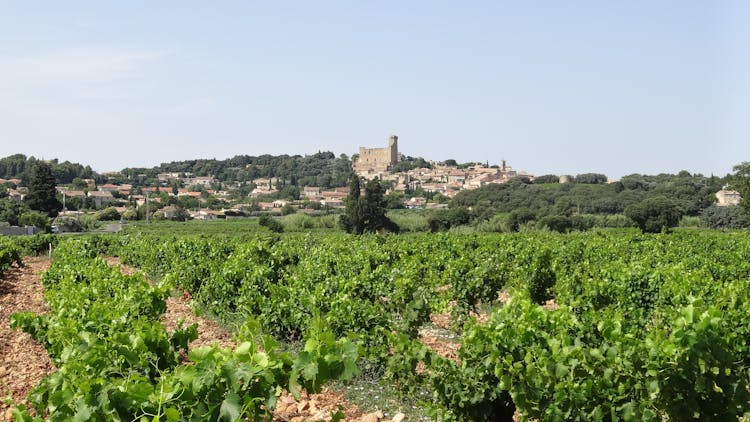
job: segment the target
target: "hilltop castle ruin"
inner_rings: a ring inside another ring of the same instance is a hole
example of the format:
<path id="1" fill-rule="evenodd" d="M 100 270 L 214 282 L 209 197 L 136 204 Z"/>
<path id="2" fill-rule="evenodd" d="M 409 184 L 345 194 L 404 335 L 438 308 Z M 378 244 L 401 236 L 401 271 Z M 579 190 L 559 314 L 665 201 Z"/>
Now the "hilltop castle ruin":
<path id="1" fill-rule="evenodd" d="M 398 138 L 395 134 L 389 137 L 388 146 L 385 148 L 371 148 L 359 147 L 359 156 L 353 164 L 353 168 L 356 173 L 360 175 L 370 175 L 387 171 L 398 162 L 398 148 L 397 144 Z"/>

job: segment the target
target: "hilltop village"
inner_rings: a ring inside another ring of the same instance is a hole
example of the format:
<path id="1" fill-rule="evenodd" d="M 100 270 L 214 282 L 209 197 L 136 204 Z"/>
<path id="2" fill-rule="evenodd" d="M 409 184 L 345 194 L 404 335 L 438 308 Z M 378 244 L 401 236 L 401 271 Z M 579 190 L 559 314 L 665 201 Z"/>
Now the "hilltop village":
<path id="1" fill-rule="evenodd" d="M 170 220 L 207 220 L 271 214 L 284 215 L 300 212 L 311 215 L 336 213 L 343 209 L 349 192 L 348 183 L 353 172 L 365 180 L 378 179 L 381 183 L 387 208 L 430 209 L 448 208 L 451 203 L 458 208 L 472 210 L 472 217 L 482 221 L 498 213 L 517 213 L 522 221 L 540 219 L 546 216 L 597 215 L 621 215 L 628 206 L 636 204 L 650 196 L 666 196 L 678 202 L 684 215 L 696 217 L 706 209 L 721 219 L 734 223 L 735 209 L 741 198 L 739 193 L 726 187 L 727 180 L 682 172 L 676 175 L 645 176 L 636 174 L 612 181 L 602 174 L 548 175 L 537 176 L 514 170 L 504 159 L 497 164 L 475 162 L 459 163 L 451 159 L 440 162 L 405 156 L 399 152 L 399 138 L 392 134 L 381 148 L 360 147 L 351 157 L 322 151 L 311 155 L 237 156 L 225 160 L 205 159 L 165 163 L 153 168 L 127 168 L 117 172 L 99 173 L 79 164 L 46 160 L 55 179 L 62 216 L 79 217 L 87 214 L 100 221 L 165 219 Z M 19 217 L 28 210 L 22 206 L 29 192 L 30 173 L 40 160 L 18 154 L 0 159 L 0 224 L 23 225 Z M 731 211 L 713 211 L 711 204 Z"/>
<path id="2" fill-rule="evenodd" d="M 377 177 L 383 182 L 387 193 L 397 198 L 405 208 L 443 208 L 460 191 L 474 189 L 490 184 L 504 183 L 516 176 L 534 177 L 529 174 L 516 172 L 503 160 L 499 166 L 485 163 L 430 162 L 420 159 L 407 162 L 398 150 L 398 136 L 392 135 L 385 148 L 372 148 L 360 147 L 358 153 L 338 165 L 338 178 L 331 180 L 318 175 L 317 179 L 295 180 L 294 176 L 286 177 L 283 170 L 270 168 L 273 164 L 258 164 L 257 160 L 244 165 L 238 170 L 234 166 L 236 177 L 229 176 L 219 177 L 213 174 L 197 175 L 189 171 L 173 171 L 154 173 L 145 171 L 138 173 L 129 170 L 95 174 L 87 167 L 90 177 L 79 177 L 59 183 L 57 189 L 67 212 L 73 213 L 81 209 L 101 210 L 113 206 L 119 214 L 126 216 L 143 207 L 161 211 L 163 218 L 173 218 L 177 208 L 185 210 L 185 217 L 196 219 L 211 219 L 260 211 L 280 213 L 290 207 L 310 211 L 343 208 L 348 191 L 346 180 L 351 171 L 368 180 Z M 0 186 L 6 186 L 9 198 L 22 201 L 28 191 L 22 178 L 0 179 Z M 255 173 L 265 173 L 269 176 L 248 178 Z M 328 159 L 341 160 L 328 153 L 319 153 L 314 156 L 329 154 Z M 328 181 L 322 185 L 314 182 L 321 180 Z M 167 203 L 174 206 L 159 207 Z"/>

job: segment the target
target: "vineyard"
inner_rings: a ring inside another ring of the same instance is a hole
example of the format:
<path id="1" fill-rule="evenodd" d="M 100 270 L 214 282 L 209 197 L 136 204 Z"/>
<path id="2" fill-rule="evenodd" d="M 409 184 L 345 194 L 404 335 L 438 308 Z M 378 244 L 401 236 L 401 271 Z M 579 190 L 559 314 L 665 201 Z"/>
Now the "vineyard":
<path id="1" fill-rule="evenodd" d="M 408 398 L 423 397 L 425 412 L 436 420 L 487 421 L 522 419 L 549 420 L 738 420 L 750 411 L 750 346 L 750 241 L 744 232 L 679 231 L 673 234 L 641 235 L 627 230 L 567 234 L 356 236 L 333 234 L 196 236 L 128 235 L 63 240 L 57 245 L 52 265 L 42 278 L 50 311 L 45 315 L 15 314 L 9 322 L 43 344 L 58 370 L 45 378 L 29 395 L 28 406 L 14 409 L 16 420 L 35 420 L 37 414 L 52 420 L 260 420 L 269 417 L 283 389 L 298 395 L 304 390 L 314 392 L 330 381 L 346 382 L 366 373 Z M 193 325 L 167 331 L 159 321 L 165 310 L 165 300 L 176 290 L 189 292 L 195 309 L 216 319 L 235 333 L 237 347 L 204 346 L 188 349 L 188 343 L 197 335 Z M 446 329 L 457 336 L 455 355 L 446 354 L 424 341 L 424 333 L 440 315 L 448 318 Z M 0 270 L 18 261 L 21 248 L 9 242 L 0 243 Z M 110 254 L 148 275 L 124 275 L 101 257 Z"/>

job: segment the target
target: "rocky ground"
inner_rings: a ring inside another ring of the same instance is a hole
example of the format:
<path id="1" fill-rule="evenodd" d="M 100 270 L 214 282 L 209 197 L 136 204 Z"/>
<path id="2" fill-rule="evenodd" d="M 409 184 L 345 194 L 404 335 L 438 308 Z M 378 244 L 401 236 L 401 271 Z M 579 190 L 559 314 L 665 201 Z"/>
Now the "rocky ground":
<path id="1" fill-rule="evenodd" d="M 45 376 L 55 370 L 43 346 L 32 339 L 30 335 L 9 327 L 9 316 L 17 312 L 25 312 L 44 313 L 48 311 L 44 298 L 44 292 L 40 280 L 40 274 L 50 266 L 50 259 L 43 257 L 26 257 L 22 268 L 13 268 L 7 271 L 0 284 L 0 414 L 7 418 L 9 410 L 5 399 L 9 398 L 18 403 L 23 403 L 29 391 Z"/>

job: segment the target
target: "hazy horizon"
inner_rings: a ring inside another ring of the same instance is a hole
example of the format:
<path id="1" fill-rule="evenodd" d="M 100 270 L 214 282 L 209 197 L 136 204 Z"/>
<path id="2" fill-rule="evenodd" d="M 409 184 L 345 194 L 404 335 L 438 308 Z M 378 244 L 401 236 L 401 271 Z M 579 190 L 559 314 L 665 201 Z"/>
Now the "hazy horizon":
<path id="1" fill-rule="evenodd" d="M 360 146 L 384 147 L 390 134 L 398 134 L 400 153 L 435 161 L 454 160 L 499 163 L 504 159 L 517 170 L 537 174 L 603 173 L 614 179 L 632 173 L 649 174 L 687 172 L 723 176 L 742 161 L 750 161 L 750 58 L 745 51 L 750 42 L 750 4 L 741 1 L 631 2 L 620 4 L 584 1 L 535 3 L 387 1 L 369 4 L 330 1 L 285 3 L 235 2 L 96 3 L 75 1 L 34 4 L 6 2 L 0 27 L 0 99 L 0 157 L 16 153 L 89 165 L 100 173 L 131 167 L 153 167 L 165 162 L 205 158 L 225 159 L 237 155 L 302 155 L 325 151 L 352 156 Z"/>

